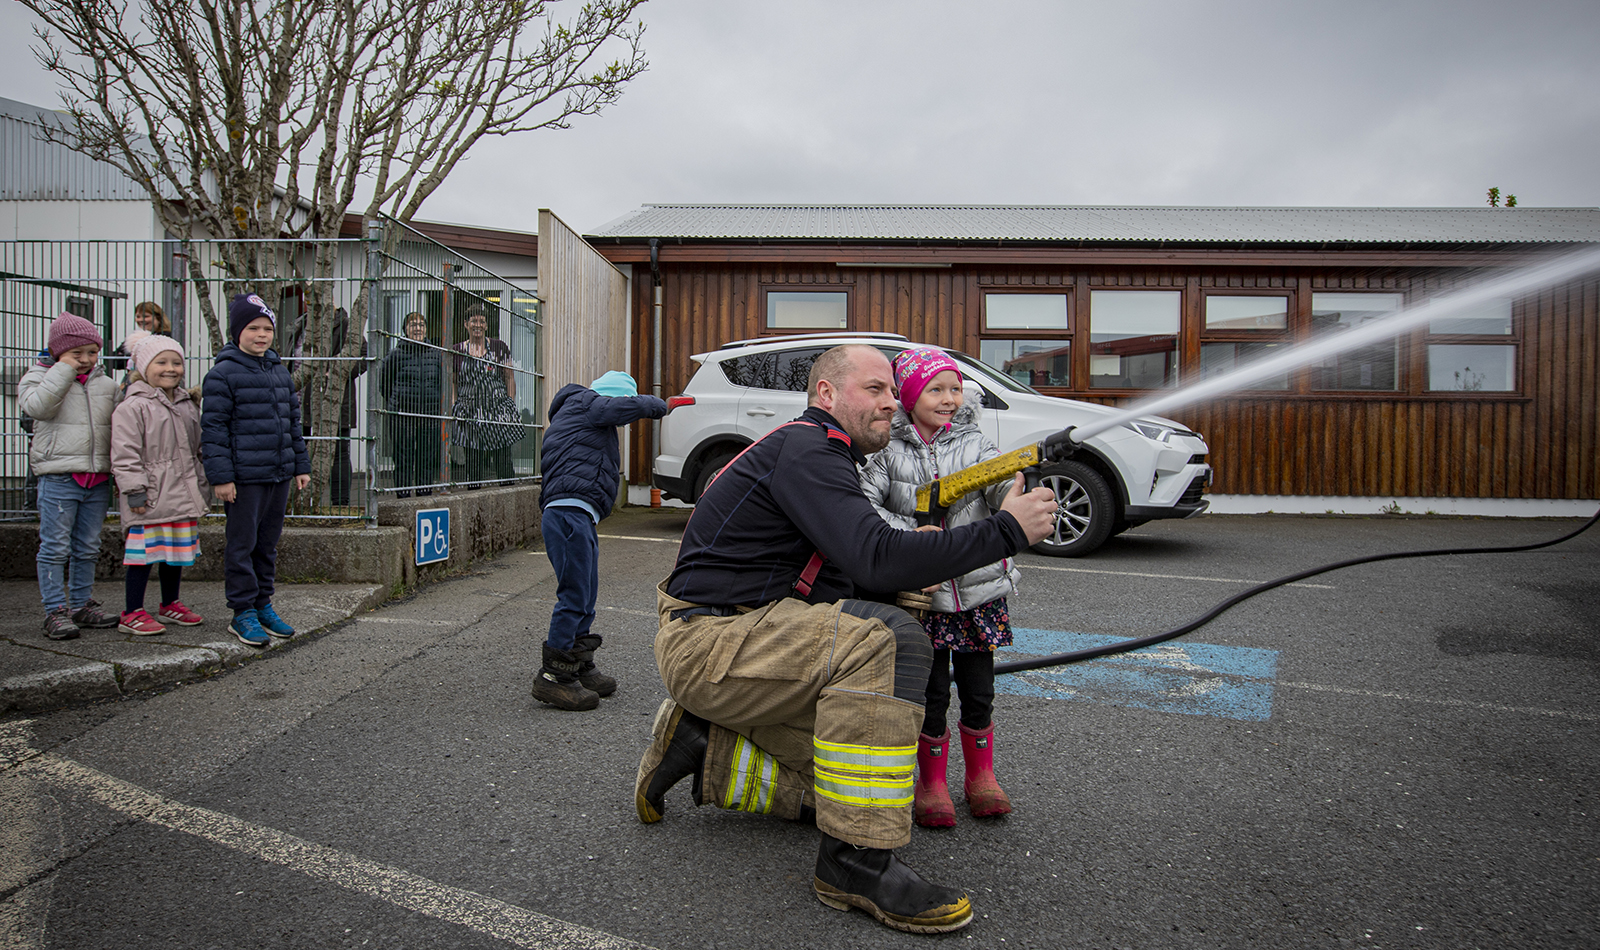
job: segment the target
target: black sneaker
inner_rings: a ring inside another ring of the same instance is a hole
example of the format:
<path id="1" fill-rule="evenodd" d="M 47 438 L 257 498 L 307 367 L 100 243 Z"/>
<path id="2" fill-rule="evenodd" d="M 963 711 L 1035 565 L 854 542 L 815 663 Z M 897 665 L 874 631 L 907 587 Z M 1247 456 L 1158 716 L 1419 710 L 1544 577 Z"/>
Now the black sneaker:
<path id="1" fill-rule="evenodd" d="M 72 614 L 72 621 L 80 628 L 100 629 L 116 627 L 120 624 L 120 615 L 105 611 L 99 602 L 92 599 Z"/>
<path id="2" fill-rule="evenodd" d="M 818 855 L 813 886 L 817 896 L 825 905 L 841 910 L 860 908 L 890 928 L 913 933 L 939 933 L 957 930 L 967 925 L 972 920 L 972 907 L 966 894 L 958 889 L 931 884 L 898 858 L 892 850 L 858 847 L 824 833 Z"/>
<path id="3" fill-rule="evenodd" d="M 72 618 L 72 612 L 69 607 L 63 606 L 47 614 L 43 626 L 44 632 L 47 639 L 58 641 L 74 639 L 80 637 L 80 629 L 74 622 Z"/>

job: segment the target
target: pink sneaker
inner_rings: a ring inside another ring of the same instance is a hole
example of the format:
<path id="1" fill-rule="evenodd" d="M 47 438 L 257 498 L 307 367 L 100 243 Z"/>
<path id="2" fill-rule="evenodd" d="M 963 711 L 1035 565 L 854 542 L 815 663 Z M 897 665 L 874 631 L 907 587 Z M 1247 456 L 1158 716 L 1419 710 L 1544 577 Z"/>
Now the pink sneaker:
<path id="1" fill-rule="evenodd" d="M 183 626 L 190 626 L 199 625 L 204 622 L 202 617 L 191 610 L 180 601 L 175 601 L 160 606 L 158 614 L 161 619 Z"/>
<path id="2" fill-rule="evenodd" d="M 144 609 L 121 613 L 119 631 L 137 636 L 152 636 L 164 633 L 167 628 L 151 617 Z"/>

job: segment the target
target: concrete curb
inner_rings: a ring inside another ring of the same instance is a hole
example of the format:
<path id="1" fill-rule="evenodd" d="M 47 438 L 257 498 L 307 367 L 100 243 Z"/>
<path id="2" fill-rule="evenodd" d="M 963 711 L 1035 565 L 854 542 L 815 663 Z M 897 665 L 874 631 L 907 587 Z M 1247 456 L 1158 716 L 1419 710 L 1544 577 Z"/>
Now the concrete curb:
<path id="1" fill-rule="evenodd" d="M 160 638 L 128 638 L 114 631 L 87 631 L 78 640 L 60 641 L 15 637 L 0 639 L 7 660 L 52 667 L 0 679 L 0 714 L 55 708 L 117 697 L 201 678 L 281 650 L 383 603 L 390 591 L 375 585 L 294 585 L 280 589 L 276 602 L 286 615 L 298 618 L 302 629 L 291 640 L 275 640 L 265 648 L 252 648 L 234 639 L 215 639 L 220 631 L 226 636 L 226 620 L 212 620 L 202 642 L 181 642 L 186 631 L 176 627 Z"/>

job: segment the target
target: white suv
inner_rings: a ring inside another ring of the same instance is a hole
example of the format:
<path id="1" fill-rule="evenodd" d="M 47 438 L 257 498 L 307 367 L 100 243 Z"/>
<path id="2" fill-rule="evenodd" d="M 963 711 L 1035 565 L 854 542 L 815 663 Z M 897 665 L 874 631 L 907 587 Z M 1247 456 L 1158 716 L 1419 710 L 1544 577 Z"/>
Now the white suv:
<path id="1" fill-rule="evenodd" d="M 914 344 L 898 333 L 801 334 L 737 342 L 691 357 L 699 366 L 682 394 L 668 399 L 673 411 L 660 421 L 660 453 L 654 461 L 653 482 L 667 497 L 695 502 L 711 476 L 746 446 L 780 424 L 799 416 L 806 406 L 806 387 L 812 362 L 825 350 L 845 343 L 874 345 L 890 358 Z M 1095 550 L 1110 536 L 1157 518 L 1187 518 L 1205 511 L 1209 503 L 1200 497 L 1212 479 L 1204 438 L 1167 419 L 1149 417 L 1091 436 L 1071 458 L 1042 469 L 1042 483 L 1055 490 L 1058 506 L 1055 533 L 1033 549 L 1042 554 L 1077 557 Z M 1117 411 L 1112 407 L 1044 395 L 959 351 L 946 351 L 961 366 L 969 403 L 979 405 L 979 425 L 1003 452 L 1034 443 L 1066 427 L 1098 421 Z"/>

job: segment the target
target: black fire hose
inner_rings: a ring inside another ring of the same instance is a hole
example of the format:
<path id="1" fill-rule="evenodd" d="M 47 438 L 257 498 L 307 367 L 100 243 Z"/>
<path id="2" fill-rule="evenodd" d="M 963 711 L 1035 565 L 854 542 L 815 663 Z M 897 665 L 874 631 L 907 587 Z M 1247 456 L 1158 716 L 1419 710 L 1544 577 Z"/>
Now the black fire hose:
<path id="1" fill-rule="evenodd" d="M 1171 640 L 1200 628 L 1237 604 L 1266 591 L 1337 569 L 1368 563 L 1399 559 L 1448 555 L 1510 553 L 1534 550 L 1559 544 L 1579 535 L 1600 521 L 1600 510 L 1584 524 L 1569 534 L 1548 541 L 1514 546 L 1441 549 L 1387 553 L 1367 556 L 1332 563 L 1259 584 L 1225 600 L 1198 618 L 1166 632 L 1087 649 L 1029 659 L 998 663 L 993 667 L 996 675 L 1026 671 L 1069 664 L 1135 650 Z"/>

